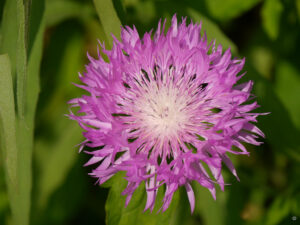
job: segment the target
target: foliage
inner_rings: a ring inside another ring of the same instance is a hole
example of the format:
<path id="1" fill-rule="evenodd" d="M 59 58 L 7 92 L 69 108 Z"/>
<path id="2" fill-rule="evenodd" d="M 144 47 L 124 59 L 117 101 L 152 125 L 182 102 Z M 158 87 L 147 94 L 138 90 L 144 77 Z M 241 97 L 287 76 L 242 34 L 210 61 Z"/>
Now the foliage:
<path id="1" fill-rule="evenodd" d="M 227 225 L 231 224 L 268 225 L 295 224 L 300 220 L 300 102 L 300 55 L 300 0 L 294 0 L 201 0 L 112 0 L 8 0 L 0 2 L 0 182 L 0 224 L 30 225 L 47 224 L 106 224 L 110 225 L 131 224 L 180 224 Z M 196 197 L 196 209 L 191 215 L 185 190 L 177 192 L 168 210 L 164 213 L 157 213 L 162 197 L 162 193 L 158 193 L 158 200 L 153 212 L 143 212 L 145 201 L 145 193 L 140 186 L 128 207 L 124 208 L 125 198 L 120 194 L 126 184 L 122 172 L 99 188 L 87 174 L 91 169 L 82 166 L 89 157 L 85 154 L 78 155 L 76 145 L 82 141 L 81 128 L 64 116 L 68 111 L 66 101 L 83 93 L 71 84 L 80 82 L 76 73 L 84 70 L 84 66 L 87 62 L 86 51 L 96 58 L 98 39 L 111 47 L 112 39 L 111 34 L 119 38 L 121 24 L 130 26 L 135 25 L 140 34 L 155 28 L 160 18 L 166 18 L 169 27 L 171 17 L 176 12 L 178 17 L 186 16 L 196 22 L 202 21 L 202 26 L 210 41 L 214 40 L 227 48 L 230 47 L 235 57 L 246 57 L 246 79 L 255 80 L 254 93 L 262 107 L 257 110 L 261 112 L 272 112 L 269 116 L 259 119 L 259 126 L 266 134 L 265 144 L 260 147 L 247 146 L 251 153 L 250 157 L 231 157 L 237 167 L 241 182 L 236 181 L 228 171 L 224 171 L 225 180 L 231 185 L 225 186 L 225 192 L 218 190 L 216 202 L 200 184 L 193 183 Z"/>

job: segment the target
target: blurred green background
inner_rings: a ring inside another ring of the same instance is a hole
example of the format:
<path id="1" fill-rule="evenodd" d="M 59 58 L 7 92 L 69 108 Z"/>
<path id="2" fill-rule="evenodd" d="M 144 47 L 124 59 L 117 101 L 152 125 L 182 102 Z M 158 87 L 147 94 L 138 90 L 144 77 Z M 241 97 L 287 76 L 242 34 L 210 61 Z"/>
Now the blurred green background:
<path id="1" fill-rule="evenodd" d="M 246 225 L 267 225 L 300 224 L 300 25 L 300 0 L 108 0 L 0 0 L 0 54 L 9 54 L 0 57 L 0 134 L 1 138 L 0 169 L 0 224 L 31 225 L 65 224 L 80 225 L 161 224 Z M 67 101 L 83 93 L 71 83 L 79 83 L 78 72 L 82 72 L 87 61 L 86 53 L 96 57 L 98 40 L 105 41 L 107 47 L 111 46 L 112 40 L 110 32 L 119 38 L 120 24 L 136 26 L 141 36 L 145 32 L 157 27 L 157 23 L 160 18 L 167 18 L 169 23 L 174 12 L 179 17 L 186 16 L 196 22 L 201 21 L 210 41 L 214 39 L 226 48 L 230 47 L 235 57 L 246 57 L 246 79 L 255 80 L 254 92 L 260 105 L 259 112 L 271 112 L 271 115 L 260 117 L 258 126 L 266 133 L 265 144 L 259 147 L 247 146 L 251 156 L 230 156 L 236 167 L 241 181 L 237 182 L 228 171 L 224 171 L 225 180 L 232 185 L 225 186 L 225 192 L 217 191 L 217 198 L 215 202 L 207 190 L 195 184 L 196 204 L 195 212 L 191 215 L 185 191 L 181 190 L 176 193 L 170 207 L 164 214 L 156 212 L 161 203 L 162 193 L 159 194 L 154 213 L 143 213 L 145 202 L 145 192 L 140 187 L 128 207 L 124 209 L 124 198 L 121 193 L 126 184 L 120 174 L 102 187 L 95 185 L 96 180 L 86 175 L 93 169 L 82 167 L 89 157 L 85 154 L 79 154 L 76 145 L 82 141 L 81 129 L 76 123 L 67 119 L 65 115 L 68 111 Z"/>

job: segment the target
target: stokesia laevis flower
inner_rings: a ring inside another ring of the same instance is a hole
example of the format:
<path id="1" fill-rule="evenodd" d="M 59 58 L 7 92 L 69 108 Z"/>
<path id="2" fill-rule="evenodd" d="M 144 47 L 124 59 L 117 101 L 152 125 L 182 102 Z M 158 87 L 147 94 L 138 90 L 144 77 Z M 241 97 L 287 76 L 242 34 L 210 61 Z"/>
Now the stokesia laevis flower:
<path id="1" fill-rule="evenodd" d="M 158 28 L 151 39 L 151 31 L 140 38 L 136 28 L 124 27 L 121 32 L 121 42 L 114 38 L 112 50 L 106 50 L 104 44 L 100 44 L 103 53 L 108 56 L 108 63 L 98 53 L 98 60 L 88 56 L 90 62 L 86 67 L 86 71 L 80 78 L 84 85 L 76 85 L 90 93 L 70 101 L 71 107 L 80 107 L 77 113 L 70 112 L 69 118 L 77 121 L 84 130 L 83 134 L 86 139 L 81 145 L 81 150 L 85 145 L 95 150 L 88 152 L 93 157 L 84 165 L 99 164 L 91 173 L 101 185 L 119 171 L 125 171 L 128 185 L 122 194 L 127 195 L 126 206 L 137 187 L 145 183 L 147 198 L 145 209 L 153 210 L 157 191 L 162 185 L 166 186 L 162 207 L 163 211 L 167 209 L 174 193 L 180 186 L 184 186 L 193 212 L 195 200 L 191 182 L 196 181 L 209 190 L 215 199 L 215 183 L 224 191 L 224 181 L 221 173 L 222 161 L 238 179 L 237 172 L 226 153 L 249 155 L 243 143 L 258 145 L 257 137 L 265 135 L 253 123 L 260 114 L 250 112 L 259 106 L 252 100 L 251 89 L 254 82 L 236 83 L 245 74 L 239 74 L 244 65 L 245 59 L 232 59 L 230 48 L 222 54 L 222 45 L 216 47 L 214 42 L 208 43 L 205 35 L 200 36 L 201 24 L 186 24 L 185 17 L 179 25 L 174 15 L 170 29 L 164 35 L 165 23 L 158 22 Z M 205 163 L 211 174 L 204 168 Z"/>

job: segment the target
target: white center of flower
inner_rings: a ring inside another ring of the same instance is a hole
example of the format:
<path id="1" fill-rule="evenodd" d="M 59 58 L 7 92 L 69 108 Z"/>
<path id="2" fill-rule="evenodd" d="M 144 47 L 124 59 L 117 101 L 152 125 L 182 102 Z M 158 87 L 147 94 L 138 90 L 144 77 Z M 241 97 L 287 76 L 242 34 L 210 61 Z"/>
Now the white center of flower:
<path id="1" fill-rule="evenodd" d="M 138 100 L 135 105 L 136 105 L 140 122 L 143 127 L 147 133 L 153 135 L 162 141 L 166 138 L 177 137 L 179 129 L 182 129 L 188 118 L 185 112 L 187 101 L 184 95 L 180 95 L 178 89 L 173 87 L 167 86 L 163 86 L 159 88 L 154 84 L 147 88 L 149 89 Z"/>

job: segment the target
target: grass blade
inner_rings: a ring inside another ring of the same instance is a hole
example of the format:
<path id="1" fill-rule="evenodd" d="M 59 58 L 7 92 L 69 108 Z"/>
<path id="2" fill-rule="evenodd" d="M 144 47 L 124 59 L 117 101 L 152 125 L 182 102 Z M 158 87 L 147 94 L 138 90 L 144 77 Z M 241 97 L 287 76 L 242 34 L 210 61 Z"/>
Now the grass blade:
<path id="1" fill-rule="evenodd" d="M 45 14 L 46 20 L 46 25 L 49 26 L 54 26 L 68 19 L 73 18 L 78 18 L 84 20 L 88 18 L 92 17 L 95 15 L 95 11 L 90 4 L 83 3 L 74 1 L 69 1 L 71 0 L 65 1 L 53 0 L 51 1 L 47 1 L 46 6 L 46 10 Z"/>
<path id="2" fill-rule="evenodd" d="M 194 21 L 194 22 L 198 22 L 202 21 L 203 25 L 203 27 L 202 29 L 206 32 L 208 40 L 208 41 L 212 41 L 214 37 L 215 41 L 216 39 L 216 44 L 222 44 L 225 50 L 226 49 L 230 47 L 233 54 L 237 54 L 238 50 L 235 44 L 227 37 L 226 36 L 216 24 L 201 14 L 197 11 L 191 8 L 188 8 L 187 11 L 189 15 Z"/>
<path id="3" fill-rule="evenodd" d="M 15 0 L 13 1 L 6 1 L 2 23 L 3 38 L 1 44 L 1 52 L 7 52 L 12 59 L 11 68 L 12 66 L 12 84 L 15 80 L 16 84 L 15 89 L 11 88 L 11 93 L 16 93 L 17 107 L 17 115 L 12 112 L 10 116 L 14 115 L 14 122 L 10 121 L 11 129 L 15 129 L 15 132 L 9 131 L 8 135 L 14 135 L 14 148 L 9 147 L 9 152 L 13 151 L 15 156 L 14 176 L 16 181 L 15 188 L 11 188 L 8 180 L 9 193 L 13 193 L 11 200 L 11 207 L 13 218 L 13 224 L 18 225 L 25 225 L 29 224 L 29 219 L 31 203 L 32 157 L 34 122 L 35 111 L 39 90 L 39 74 L 40 62 L 42 54 L 42 46 L 44 27 L 43 22 L 37 23 L 35 21 L 43 21 L 43 1 L 37 0 L 25 3 L 21 0 Z M 33 43 L 29 52 L 27 49 L 29 43 Z M 11 15 L 16 15 L 16 20 L 11 20 Z M 31 30 L 34 35 L 29 35 L 27 28 Z M 6 93 L 1 94 L 1 99 L 7 99 L 2 96 Z M 3 118 L 6 124 L 8 119 Z M 15 109 L 14 105 L 9 108 Z M 25 16 L 25 6 L 27 11 Z M 13 102 L 13 96 L 10 102 Z M 4 90 L 7 88 L 0 88 Z"/>
<path id="4" fill-rule="evenodd" d="M 8 193 L 11 207 L 14 218 L 18 217 L 18 206 L 17 202 L 16 193 L 18 193 L 17 168 L 17 156 L 18 152 L 16 144 L 16 131 L 15 126 L 16 122 L 15 113 L 15 105 L 14 100 L 12 79 L 11 72 L 11 67 L 8 55 L 0 55 L 0 142 L 0 146 L 3 156 L 3 160 L 6 178 Z"/>
<path id="5" fill-rule="evenodd" d="M 44 15 L 44 1 L 34 0 L 32 2 L 30 20 L 30 27 L 31 31 L 36 31 L 34 35 L 30 36 L 30 43 L 32 43 L 31 50 L 28 55 L 27 77 L 25 85 L 26 95 L 25 102 L 26 110 L 23 118 L 20 118 L 17 122 L 18 129 L 17 130 L 17 140 L 18 148 L 23 150 L 19 152 L 18 169 L 18 175 L 20 191 L 20 196 L 19 205 L 22 210 L 24 219 L 22 220 L 24 224 L 29 224 L 30 217 L 29 219 L 31 204 L 32 173 L 32 155 L 34 136 L 34 124 L 35 114 L 38 97 L 40 91 L 39 82 L 39 78 L 40 64 L 42 56 L 43 44 L 43 36 L 45 28 Z M 36 21 L 40 21 L 39 23 L 35 23 Z"/>
<path id="6" fill-rule="evenodd" d="M 21 119 L 24 115 L 25 101 L 24 103 L 25 95 L 26 66 L 27 58 L 26 42 L 27 30 L 27 21 L 25 21 L 25 8 L 22 0 L 13 0 L 11 1 L 6 1 L 4 9 L 3 17 L 2 22 L 2 30 L 3 34 L 2 41 L 0 47 L 0 53 L 7 53 L 11 60 L 13 81 L 16 80 L 16 85 L 15 89 L 16 95 L 17 113 Z M 16 18 L 12 20 L 12 15 L 16 15 Z"/>
<path id="7" fill-rule="evenodd" d="M 76 145 L 82 141 L 82 129 L 62 114 L 68 113 L 66 103 L 68 99 L 66 95 L 76 88 L 71 83 L 77 81 L 77 71 L 81 70 L 84 64 L 82 55 L 84 42 L 82 36 L 76 32 L 66 39 L 66 44 L 65 49 L 61 49 L 59 54 L 63 56 L 57 63 L 62 63 L 58 65 L 59 71 L 57 72 L 59 79 L 57 87 L 50 99 L 47 100 L 48 104 L 44 107 L 44 111 L 39 114 L 40 118 L 44 116 L 43 120 L 51 121 L 47 128 L 53 130 L 54 141 L 46 140 L 40 137 L 36 150 L 37 148 L 36 154 L 41 156 L 37 163 L 39 168 L 40 178 L 37 182 L 38 195 L 37 204 L 39 208 L 43 210 L 47 206 L 47 202 L 50 197 L 64 182 L 75 161 L 78 154 Z M 60 32 L 56 35 L 60 36 Z"/>
<path id="8" fill-rule="evenodd" d="M 122 25 L 117 14 L 113 4 L 113 0 L 93 0 L 99 17 L 104 30 L 107 38 L 108 38 L 109 42 L 108 44 L 111 46 L 113 41 L 111 37 L 111 34 L 115 35 L 118 39 L 120 36 L 120 30 Z"/>

